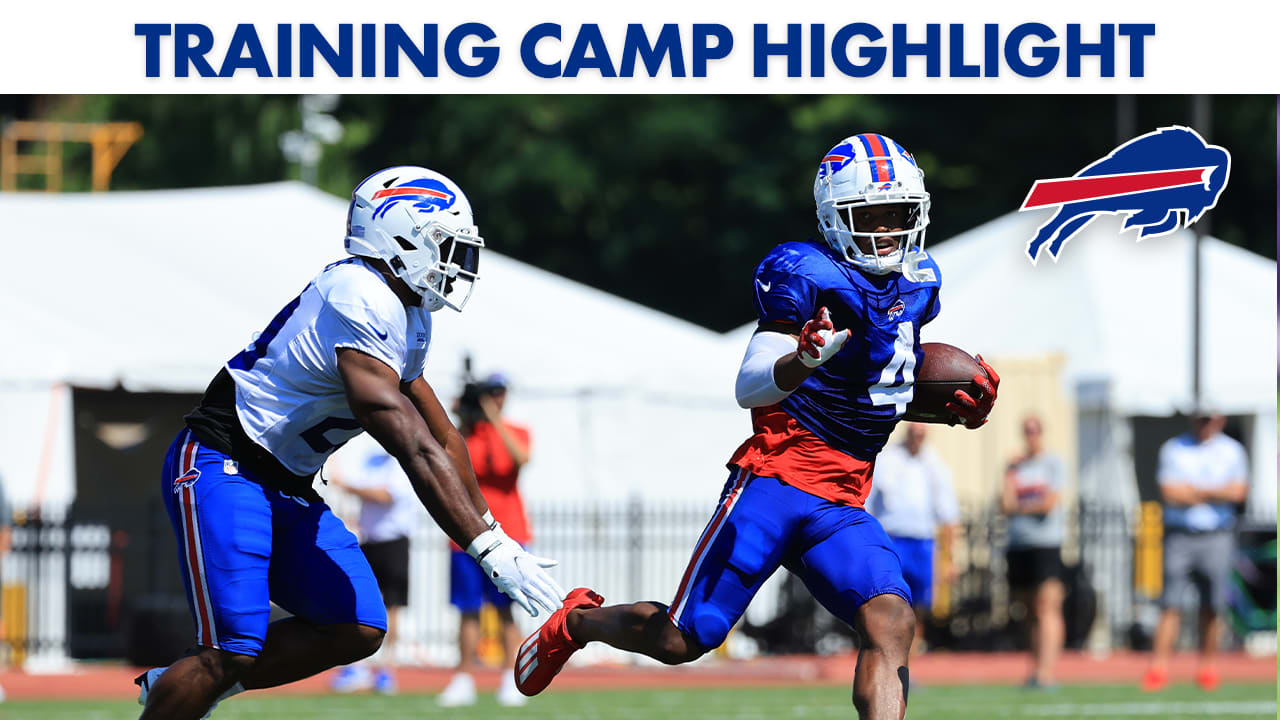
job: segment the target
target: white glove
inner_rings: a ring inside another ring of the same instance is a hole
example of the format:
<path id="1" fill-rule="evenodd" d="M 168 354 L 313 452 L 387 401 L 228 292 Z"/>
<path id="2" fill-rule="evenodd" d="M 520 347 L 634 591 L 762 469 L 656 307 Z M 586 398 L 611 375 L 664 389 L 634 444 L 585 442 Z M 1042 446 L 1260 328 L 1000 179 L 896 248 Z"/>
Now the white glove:
<path id="1" fill-rule="evenodd" d="M 816 368 L 824 363 L 841 349 L 851 336 L 851 330 L 847 329 L 835 333 L 828 308 L 824 307 L 819 309 L 814 319 L 808 320 L 801 330 L 797 352 L 801 363 L 810 368 Z"/>
<path id="2" fill-rule="evenodd" d="M 486 574 L 495 585 L 532 616 L 538 616 L 538 606 L 550 613 L 560 608 L 566 593 L 544 569 L 556 566 L 559 562 L 533 555 L 506 536 L 499 526 L 495 529 L 486 530 L 474 539 L 467 549 L 468 554 L 477 560 Z"/>

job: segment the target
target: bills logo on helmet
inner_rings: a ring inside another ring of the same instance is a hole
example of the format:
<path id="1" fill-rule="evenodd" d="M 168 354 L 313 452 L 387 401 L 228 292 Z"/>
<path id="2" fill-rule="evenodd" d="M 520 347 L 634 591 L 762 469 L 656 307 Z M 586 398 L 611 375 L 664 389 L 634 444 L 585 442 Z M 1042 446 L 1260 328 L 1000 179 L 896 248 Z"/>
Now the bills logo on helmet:
<path id="1" fill-rule="evenodd" d="M 408 181 L 401 185 L 382 189 L 374 193 L 372 200 L 381 202 L 374 211 L 373 219 L 382 218 L 398 202 L 411 201 L 414 208 L 420 212 L 430 213 L 450 208 L 456 200 L 456 194 L 440 181 L 429 178 L 421 178 Z"/>
<path id="2" fill-rule="evenodd" d="M 177 493 L 185 488 L 191 487 L 199 478 L 202 472 L 197 468 L 193 467 L 182 475 L 175 479 L 173 483 L 173 492 Z"/>
<path id="3" fill-rule="evenodd" d="M 818 178 L 825 178 L 830 174 L 835 174 L 849 164 L 855 158 L 855 151 L 850 143 L 843 143 L 831 149 L 821 160 L 818 174 Z"/>
<path id="4" fill-rule="evenodd" d="M 887 311 L 887 317 L 891 320 L 896 318 L 904 312 L 905 308 L 904 302 L 899 298 Z"/>
<path id="5" fill-rule="evenodd" d="M 1065 243 L 1100 214 L 1127 214 L 1123 229 L 1139 228 L 1138 239 L 1160 236 L 1191 225 L 1216 204 L 1228 181 L 1230 170 L 1230 153 L 1222 147 L 1208 144 L 1196 131 L 1188 127 L 1171 126 L 1134 138 L 1071 177 L 1035 181 L 1019 211 L 1057 206 L 1057 212 L 1039 228 L 1025 250 L 1034 265 L 1046 244 L 1049 256 L 1056 261 Z"/>

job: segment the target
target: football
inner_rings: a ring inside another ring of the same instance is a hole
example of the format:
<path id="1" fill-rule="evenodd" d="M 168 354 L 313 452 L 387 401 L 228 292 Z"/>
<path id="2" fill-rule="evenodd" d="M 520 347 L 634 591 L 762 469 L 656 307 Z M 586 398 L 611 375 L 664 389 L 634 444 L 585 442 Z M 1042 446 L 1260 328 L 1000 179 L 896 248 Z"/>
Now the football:
<path id="1" fill-rule="evenodd" d="M 986 374 L 974 357 L 961 349 L 945 343 L 922 343 L 923 361 L 917 369 L 912 402 L 908 406 L 905 420 L 936 421 L 950 419 L 951 413 L 944 406 L 953 400 L 954 391 L 962 389 L 976 399 L 981 395 L 981 390 L 973 381 L 974 375 Z"/>

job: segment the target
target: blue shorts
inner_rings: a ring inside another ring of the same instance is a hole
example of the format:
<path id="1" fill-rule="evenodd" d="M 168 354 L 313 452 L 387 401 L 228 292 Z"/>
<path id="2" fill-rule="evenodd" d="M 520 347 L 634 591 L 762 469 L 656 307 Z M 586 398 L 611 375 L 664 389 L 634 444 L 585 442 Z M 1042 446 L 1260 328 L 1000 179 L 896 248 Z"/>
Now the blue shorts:
<path id="1" fill-rule="evenodd" d="M 485 602 L 501 610 L 510 606 L 512 602 L 511 598 L 499 590 L 485 574 L 479 563 L 464 551 L 455 551 L 451 553 L 450 570 L 450 602 L 461 612 L 467 614 L 478 613 Z"/>
<path id="2" fill-rule="evenodd" d="M 904 578 L 909 586 L 915 607 L 930 607 L 932 603 L 932 595 L 934 560 L 934 540 L 891 536 L 891 540 L 901 560 Z"/>
<path id="3" fill-rule="evenodd" d="M 272 602 L 303 620 L 319 625 L 356 623 L 386 630 L 386 614 L 376 579 L 354 536 L 323 502 L 312 502 L 268 489 L 249 478 L 227 455 L 201 445 L 187 429 L 180 432 L 167 453 L 162 474 L 161 492 L 176 534 L 187 599 L 196 623 L 197 645 L 257 657 L 265 639 Z"/>
<path id="4" fill-rule="evenodd" d="M 853 627 L 859 608 L 873 597 L 890 592 L 911 603 L 911 594 L 904 580 L 898 555 L 877 520 L 863 509 L 831 502 L 794 488 L 772 478 L 766 478 L 735 468 L 726 484 L 718 508 L 698 542 L 668 614 L 678 628 L 707 651 L 721 645 L 765 580 L 782 565 L 802 579 L 815 598 L 831 613 Z"/>

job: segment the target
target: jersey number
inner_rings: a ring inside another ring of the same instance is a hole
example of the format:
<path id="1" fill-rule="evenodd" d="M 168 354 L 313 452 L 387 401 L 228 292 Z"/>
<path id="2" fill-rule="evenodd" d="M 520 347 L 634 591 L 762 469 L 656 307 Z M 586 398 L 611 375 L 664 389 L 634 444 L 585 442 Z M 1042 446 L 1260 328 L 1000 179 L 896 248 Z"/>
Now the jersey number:
<path id="1" fill-rule="evenodd" d="M 332 417 L 328 417 L 315 425 L 300 433 L 300 437 L 318 454 L 323 454 L 337 446 L 325 438 L 325 433 L 334 430 L 356 430 L 362 427 L 358 421 L 351 419 Z"/>
<path id="2" fill-rule="evenodd" d="M 914 370 L 915 364 L 913 322 L 899 322 L 892 358 L 882 370 L 879 382 L 869 388 L 869 395 L 873 405 L 882 406 L 891 405 L 895 406 L 895 417 L 902 416 L 913 397 Z M 897 378 L 900 373 L 903 379 L 898 383 Z"/>

